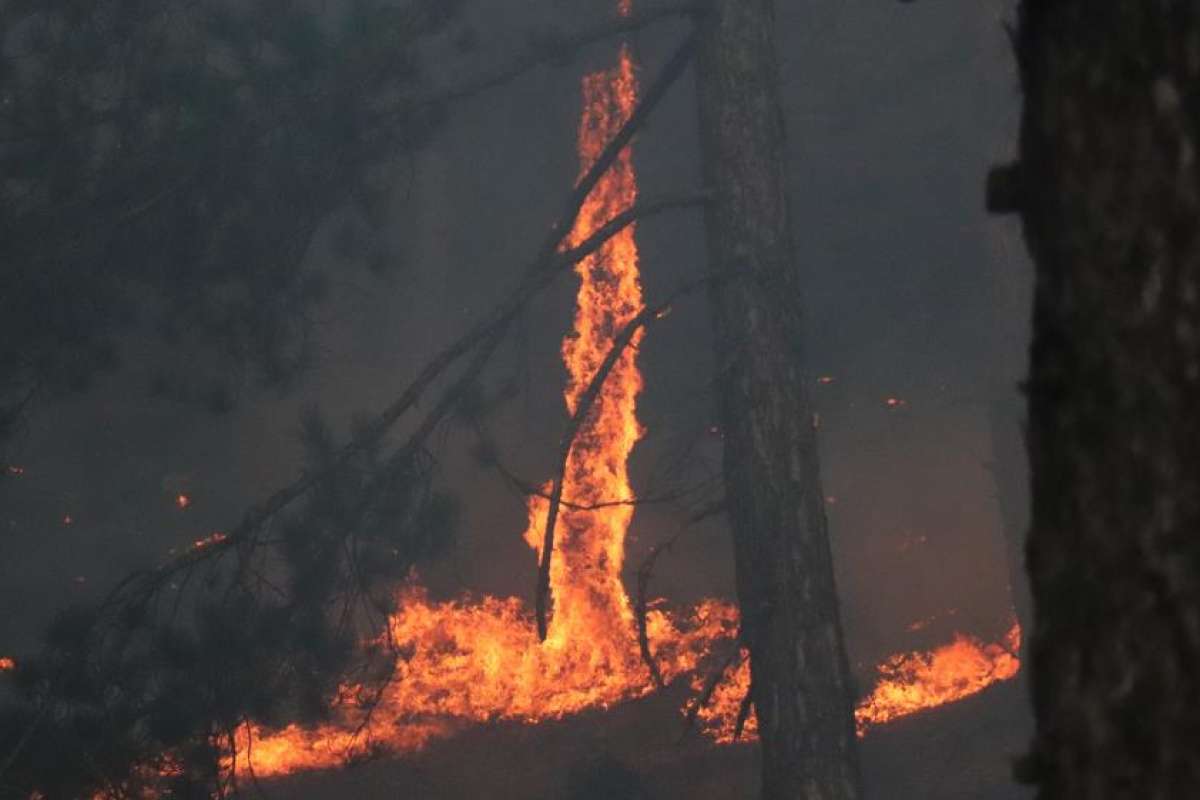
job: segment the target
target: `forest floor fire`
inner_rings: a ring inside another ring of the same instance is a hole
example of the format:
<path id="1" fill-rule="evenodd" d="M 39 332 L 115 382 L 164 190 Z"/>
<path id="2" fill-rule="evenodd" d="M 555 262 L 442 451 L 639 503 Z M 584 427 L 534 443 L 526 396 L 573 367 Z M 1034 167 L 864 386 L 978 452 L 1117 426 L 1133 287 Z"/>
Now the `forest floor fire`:
<path id="1" fill-rule="evenodd" d="M 639 646 L 635 613 L 621 580 L 626 534 L 635 507 L 625 464 L 642 432 L 635 412 L 642 379 L 636 363 L 636 340 L 619 357 L 570 449 L 562 484 L 563 508 L 558 524 L 550 580 L 553 611 L 546 641 L 539 641 L 531 611 L 519 599 L 482 598 L 433 603 L 415 582 L 399 590 L 398 608 L 379 642 L 396 648 L 395 672 L 366 712 L 357 699 L 368 692 L 355 685 L 344 686 L 334 722 L 318 727 L 269 730 L 249 724 L 240 731 L 231 767 L 263 778 L 338 765 L 379 752 L 410 753 L 469 725 L 500 721 L 532 724 L 613 705 L 652 693 L 656 687 Z M 749 684 L 749 663 L 736 655 L 737 610 L 727 601 L 709 600 L 681 613 L 653 604 L 646 614 L 646 637 L 663 682 L 687 680 L 695 693 L 683 713 L 692 712 L 698 729 L 720 744 L 756 735 L 753 715 L 738 721 Z M 875 687 L 854 711 L 859 735 L 895 718 L 962 699 L 1017 674 L 1020 630 L 1015 621 L 1001 644 L 986 644 L 965 634 L 932 651 L 895 654 L 878 666 Z M 564 399 L 571 414 L 621 329 L 643 310 L 634 229 L 629 227 L 577 267 L 580 280 L 574 329 L 563 341 L 562 356 L 569 375 Z M 638 95 L 632 54 L 623 47 L 616 67 L 584 77 L 584 109 L 579 130 L 581 170 L 586 170 L 633 109 Z M 577 244 L 635 201 L 638 186 L 628 147 L 586 202 L 567 246 Z M 525 540 L 541 555 L 548 501 L 539 495 L 531 499 Z M 721 654 L 727 654 L 725 675 L 705 690 Z"/>

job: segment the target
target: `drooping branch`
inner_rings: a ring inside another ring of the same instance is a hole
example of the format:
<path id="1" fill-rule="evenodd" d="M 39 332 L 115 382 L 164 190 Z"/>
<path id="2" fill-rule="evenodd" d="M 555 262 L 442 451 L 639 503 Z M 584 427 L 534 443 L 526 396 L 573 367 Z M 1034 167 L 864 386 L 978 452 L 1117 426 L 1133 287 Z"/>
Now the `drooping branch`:
<path id="1" fill-rule="evenodd" d="M 535 615 L 539 639 L 544 640 L 548 631 L 547 617 L 555 526 L 562 501 L 563 486 L 569 457 L 579 431 L 595 403 L 606 380 L 624 351 L 643 328 L 666 315 L 673 303 L 691 291 L 711 283 L 711 279 L 705 278 L 686 283 L 672 293 L 667 300 L 652 307 L 647 307 L 626 324 L 614 338 L 612 346 L 581 396 L 561 441 L 558 465 L 548 506 L 535 593 Z"/>
<path id="2" fill-rule="evenodd" d="M 516 289 L 486 318 L 431 359 L 406 389 L 337 454 L 328 470 L 306 474 L 269 497 L 264 503 L 250 509 L 226 537 L 203 548 L 191 550 L 157 569 L 135 572 L 117 585 L 101 606 L 101 610 L 111 610 L 126 601 L 125 590 L 136 589 L 135 597 L 146 598 L 173 576 L 193 564 L 247 546 L 247 541 L 264 524 L 311 490 L 326 474 L 346 464 L 352 458 L 375 444 L 459 359 L 484 343 L 481 353 L 453 388 L 463 389 L 485 365 L 514 320 L 533 299 L 569 267 L 601 248 L 608 240 L 633 222 L 668 210 L 699 205 L 705 196 L 694 193 L 665 198 L 656 202 L 635 206 L 616 216 L 576 247 L 560 251 L 561 244 L 575 223 L 584 201 L 683 71 L 694 49 L 691 37 L 676 50 L 628 118 L 567 197 L 564 208 Z M 453 404 L 448 392 L 401 450 L 408 454 L 420 445 Z"/>
<path id="3" fill-rule="evenodd" d="M 573 189 L 561 213 L 515 291 L 484 320 L 429 361 L 399 397 L 321 467 L 301 475 L 299 479 L 270 496 L 264 503 L 249 510 L 235 528 L 222 538 L 209 540 L 157 568 L 133 573 L 115 587 L 101 605 L 95 620 L 112 622 L 121 611 L 158 601 L 164 586 L 182 572 L 190 574 L 201 562 L 217 563 L 226 554 L 236 553 L 240 564 L 246 564 L 257 550 L 270 544 L 259 535 L 268 522 L 356 457 L 376 446 L 387 432 L 464 356 L 475 355 L 403 445 L 390 457 L 384 474 L 403 469 L 414 454 L 423 449 L 428 438 L 481 373 L 510 326 L 531 300 L 568 268 L 597 250 L 616 234 L 635 221 L 672 209 L 701 205 L 705 196 L 693 193 L 639 205 L 620 213 L 573 249 L 560 250 L 564 238 L 572 230 L 584 200 L 621 153 L 671 85 L 679 77 L 691 54 L 691 39 L 676 52 L 620 130 Z M 48 698 L 39 708 L 27 730 L 2 764 L 1 775 L 13 763 L 50 706 Z M 91 624 L 88 631 L 105 633 L 118 626 Z M 366 493 L 368 498 L 387 484 L 383 479 Z"/>

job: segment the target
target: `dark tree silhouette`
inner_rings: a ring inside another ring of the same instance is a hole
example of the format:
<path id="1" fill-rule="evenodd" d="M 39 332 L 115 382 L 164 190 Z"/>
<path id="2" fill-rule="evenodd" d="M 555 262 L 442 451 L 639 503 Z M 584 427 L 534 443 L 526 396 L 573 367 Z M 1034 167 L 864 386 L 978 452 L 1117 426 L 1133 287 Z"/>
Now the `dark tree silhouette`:
<path id="1" fill-rule="evenodd" d="M 699 20 L 698 87 L 704 176 L 713 198 L 705 212 L 710 269 L 725 280 L 711 291 L 719 416 L 723 438 L 727 511 L 732 527 L 743 642 L 750 652 L 753 698 L 762 742 L 764 800 L 848 800 L 861 796 L 853 718 L 853 683 L 844 647 L 804 363 L 801 291 L 788 210 L 783 119 L 779 98 L 771 0 L 717 0 Z"/>
<path id="2" fill-rule="evenodd" d="M 239 369 L 256 372 L 269 386 L 286 386 L 306 364 L 310 353 L 308 315 L 325 292 L 322 275 L 305 268 L 304 257 L 319 226 L 336 210 L 347 209 L 341 249 L 367 266 L 381 268 L 389 259 L 369 231 L 384 221 L 389 162 L 427 141 L 440 115 L 437 103 L 404 103 L 429 85 L 414 47 L 450 24 L 456 3 L 417 1 L 399 4 L 368 0 L 351 3 L 337 16 L 320 17 L 302 2 L 74 2 L 0 3 L 0 166 L 5 177 L 0 198 L 0 435 L 11 433 L 32 394 L 85 388 L 96 374 L 119 366 L 122 338 L 135 331 L 159 339 L 168 353 L 139 377 L 147 391 L 223 411 L 233 401 Z"/>
<path id="3" fill-rule="evenodd" d="M 1033 341 L 1028 389 L 1033 514 L 1026 555 L 1036 613 L 1030 652 L 1037 733 L 1023 776 L 1038 786 L 1040 798 L 1178 798 L 1200 796 L 1200 512 L 1200 186 L 1196 154 L 1200 123 L 1200 6 L 1185 0 L 1116 0 L 1101 4 L 1069 0 L 1024 0 L 1015 40 L 1024 96 L 1019 165 L 995 172 L 989 199 L 994 210 L 1019 210 L 1036 270 Z"/>

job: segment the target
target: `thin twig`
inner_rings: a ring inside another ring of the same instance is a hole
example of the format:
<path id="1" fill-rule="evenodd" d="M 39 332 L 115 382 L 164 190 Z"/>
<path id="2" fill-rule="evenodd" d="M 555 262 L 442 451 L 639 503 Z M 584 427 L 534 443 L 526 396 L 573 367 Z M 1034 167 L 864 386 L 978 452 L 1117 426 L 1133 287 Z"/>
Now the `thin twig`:
<path id="1" fill-rule="evenodd" d="M 661 689 L 665 687 L 665 681 L 651 650 L 648 633 L 647 615 L 649 608 L 648 590 L 655 563 L 662 552 L 670 550 L 676 541 L 695 524 L 723 510 L 725 503 L 723 499 L 708 504 L 687 518 L 670 538 L 654 546 L 640 566 L 637 573 L 637 596 L 635 604 L 635 617 L 640 654 L 649 671 L 656 686 Z"/>

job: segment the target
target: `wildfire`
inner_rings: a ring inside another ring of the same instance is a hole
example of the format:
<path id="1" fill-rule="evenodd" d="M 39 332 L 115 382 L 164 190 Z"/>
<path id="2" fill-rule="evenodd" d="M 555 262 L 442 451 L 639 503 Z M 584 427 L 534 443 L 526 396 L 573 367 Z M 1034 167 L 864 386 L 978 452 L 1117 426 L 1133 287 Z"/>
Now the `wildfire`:
<path id="1" fill-rule="evenodd" d="M 535 723 L 644 696 L 655 689 L 639 651 L 633 607 L 620 579 L 633 506 L 616 502 L 633 498 L 626 464 L 643 431 L 636 417 L 636 399 L 642 387 L 635 339 L 616 363 L 578 434 L 564 470 L 563 498 L 550 577 L 552 605 L 547 639 L 539 641 L 529 606 L 519 599 L 482 596 L 435 603 L 414 580 L 399 589 L 397 609 L 373 646 L 396 652 L 394 673 L 379 692 L 352 684 L 341 686 L 331 722 L 318 727 L 271 730 L 250 723 L 240 729 L 226 769 L 253 768 L 253 775 L 264 778 L 301 770 L 334 767 L 377 752 L 413 752 L 468 725 L 503 720 Z M 580 281 L 573 329 L 564 339 L 561 352 L 567 375 L 564 402 L 572 414 L 620 329 L 643 310 L 634 228 L 629 227 L 576 267 Z M 1016 657 L 965 639 L 931 653 L 894 656 L 880 668 L 881 683 L 858 710 L 859 730 L 914 710 L 946 702 L 1016 673 Z M 655 606 L 647 613 L 647 632 L 658 668 L 666 681 L 688 677 L 699 692 L 716 651 L 736 641 L 737 611 L 729 602 L 710 599 L 681 614 Z M 579 128 L 580 172 L 586 171 L 635 106 L 638 88 L 631 51 L 622 47 L 616 67 L 587 75 L 583 81 L 584 109 Z M 577 245 L 637 199 L 636 175 L 628 147 L 588 197 L 565 246 Z M 718 741 L 729 741 L 750 679 L 744 658 L 696 715 L 701 728 Z M 525 541 L 537 552 L 542 545 L 548 500 L 538 495 L 529 502 Z M 757 724 L 752 714 L 745 721 L 744 735 L 753 735 Z M 621 0 L 620 13 L 629 14 L 630 0 Z"/>
<path id="2" fill-rule="evenodd" d="M 860 738 L 873 728 L 896 719 L 965 699 L 997 683 L 1014 678 L 1020 669 L 1019 653 L 1022 630 L 1015 620 L 1000 643 L 986 643 L 965 634 L 955 634 L 952 642 L 928 652 L 909 652 L 892 655 L 876 668 L 877 681 L 871 694 L 859 701 L 854 712 L 857 733 Z M 697 717 L 703 730 L 719 742 L 730 743 L 735 740 L 737 716 L 750 684 L 749 663 L 745 653 L 731 676 L 716 688 L 709 704 L 700 710 Z M 757 722 L 752 712 L 745 722 L 742 738 L 751 740 L 757 733 Z M 698 675 L 692 678 L 693 689 L 700 692 L 703 681 Z"/>
<path id="3" fill-rule="evenodd" d="M 986 644 L 975 638 L 964 634 L 956 634 L 952 642 L 928 653 L 914 652 L 893 655 L 877 668 L 878 681 L 873 692 L 857 706 L 855 716 L 860 736 L 872 727 L 918 711 L 943 705 L 971 696 L 996 683 L 1015 677 L 1021 667 L 1017 654 L 1020 648 L 1021 630 L 1015 619 L 1001 643 Z"/>
<path id="4" fill-rule="evenodd" d="M 625 462 L 642 432 L 634 411 L 642 383 L 636 363 L 636 338 L 612 369 L 568 459 L 563 484 L 564 507 L 559 521 L 550 578 L 553 607 L 546 641 L 538 641 L 530 613 L 520 600 L 487 597 L 433 604 L 417 586 L 405 587 L 385 638 L 404 652 L 374 714 L 395 724 L 374 726 L 368 735 L 348 734 L 355 726 L 305 731 L 293 727 L 273 734 L 252 727 L 243 733 L 238 760 L 252 759 L 255 774 L 263 776 L 336 764 L 377 747 L 408 751 L 465 723 L 504 719 L 538 722 L 644 695 L 654 688 L 639 654 L 632 607 L 621 581 L 625 536 L 633 512 L 632 505 L 602 504 L 633 498 Z M 580 280 L 573 331 L 563 339 L 562 355 L 568 376 L 564 399 L 571 414 L 621 329 L 643 310 L 635 232 L 631 225 L 575 268 Z M 580 173 L 586 172 L 632 111 L 638 96 L 632 54 L 622 47 L 616 67 L 587 75 L 583 82 L 584 108 L 579 130 Z M 646 621 L 664 677 L 674 677 L 697 666 L 716 636 L 732 636 L 737 618 L 729 605 L 712 601 L 678 622 L 662 610 L 651 611 Z M 638 187 L 628 147 L 587 198 L 565 246 L 574 247 L 635 201 Z M 524 539 L 537 551 L 542 546 L 547 500 L 533 497 Z M 343 687 L 344 696 L 355 696 L 357 687 Z"/>
<path id="5" fill-rule="evenodd" d="M 570 647 L 572 642 L 589 642 L 590 660 L 595 667 L 624 677 L 641 672 L 633 632 L 633 612 L 621 582 L 625 534 L 633 514 L 632 505 L 610 505 L 594 510 L 564 507 L 550 579 L 554 610 L 547 640 L 551 647 Z M 601 250 L 576 265 L 579 282 L 573 333 L 563 340 L 562 356 L 569 376 L 563 398 L 571 415 L 610 349 L 615 335 L 643 309 L 633 225 L 609 240 Z M 580 428 L 564 472 L 563 495 L 576 507 L 632 499 L 627 470 L 628 456 L 643 433 L 634 413 L 642 382 L 635 360 L 640 330 L 612 369 L 585 424 Z M 634 108 L 638 91 L 629 49 L 623 47 L 616 69 L 586 75 L 583 85 L 585 108 L 579 133 L 580 173 L 585 173 Z M 627 147 L 585 202 L 567 246 L 576 246 L 636 200 L 637 189 L 630 151 Z M 525 540 L 541 555 L 548 500 L 535 496 L 530 504 Z"/>

